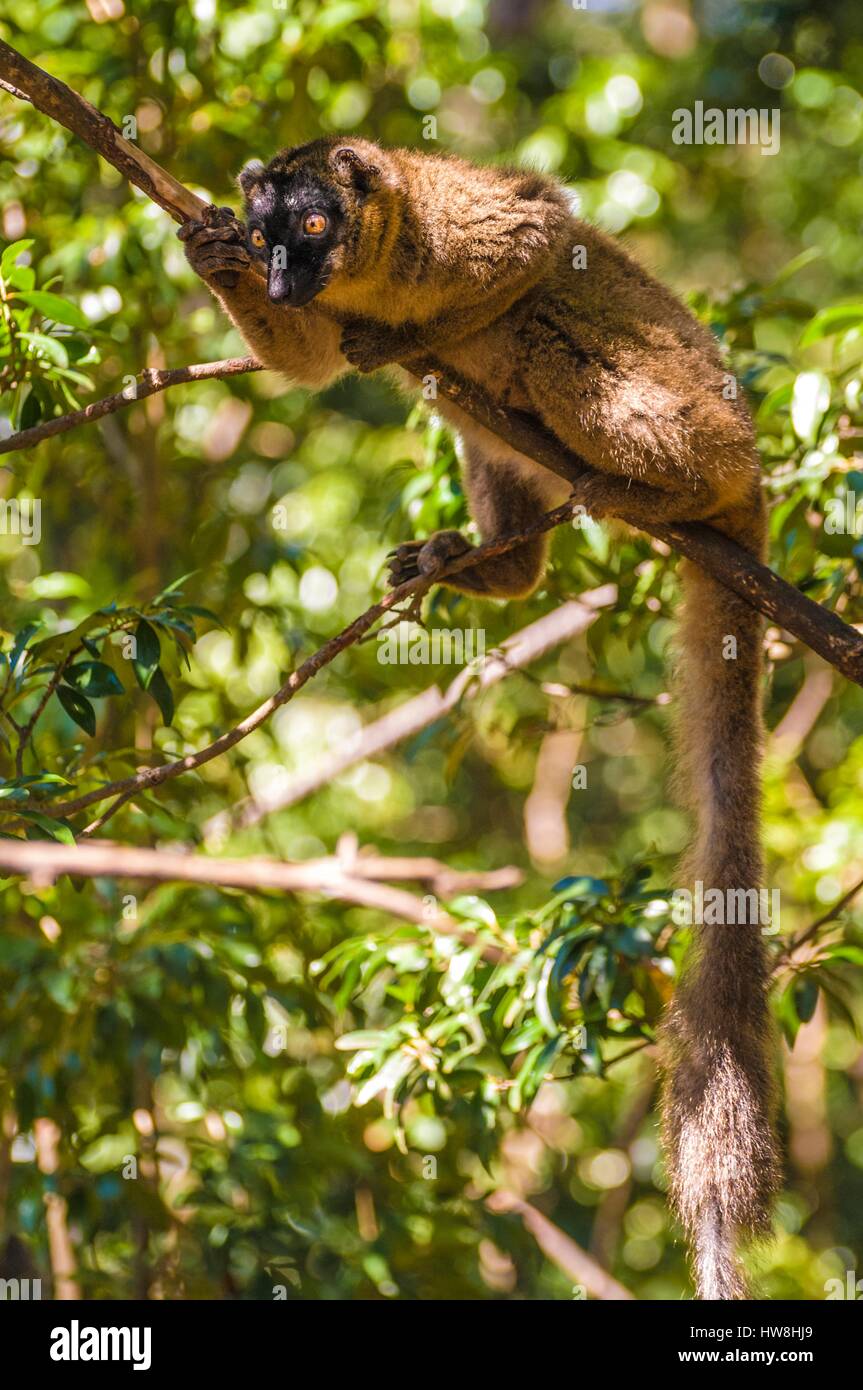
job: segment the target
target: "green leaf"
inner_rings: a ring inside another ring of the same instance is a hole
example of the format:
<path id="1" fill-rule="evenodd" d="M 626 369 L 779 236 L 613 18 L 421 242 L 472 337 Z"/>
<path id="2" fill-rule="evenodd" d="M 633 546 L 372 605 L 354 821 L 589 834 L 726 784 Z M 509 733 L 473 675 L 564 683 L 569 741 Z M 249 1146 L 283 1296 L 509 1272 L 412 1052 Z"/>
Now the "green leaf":
<path id="1" fill-rule="evenodd" d="M 20 340 L 28 344 L 33 351 L 32 355 L 36 356 L 40 353 L 51 362 L 60 367 L 68 367 L 68 355 L 61 340 L 47 335 L 33 332 L 23 332 L 18 335 Z"/>
<path id="2" fill-rule="evenodd" d="M 395 1030 L 386 1031 L 380 1030 L 359 1030 L 344 1034 L 335 1040 L 335 1049 L 342 1051 L 353 1051 L 371 1048 L 375 1049 L 392 1043 L 396 1035 Z"/>
<path id="3" fill-rule="evenodd" d="M 36 623 L 26 625 L 18 634 L 9 657 L 9 661 L 10 667 L 14 673 L 16 666 L 30 639 L 39 629 L 40 624 Z"/>
<path id="4" fill-rule="evenodd" d="M 172 722 L 174 713 L 174 702 L 173 695 L 161 668 L 157 668 L 153 673 L 149 683 L 148 692 L 156 702 L 160 710 L 165 725 L 170 726 Z"/>
<path id="5" fill-rule="evenodd" d="M 497 919 L 491 906 L 484 900 L 475 895 L 459 895 L 448 905 L 451 913 L 457 917 L 482 924 L 489 927 L 496 927 Z"/>
<path id="6" fill-rule="evenodd" d="M 770 288 L 778 287 L 814 261 L 820 258 L 824 253 L 822 247 L 810 247 L 800 253 L 789 261 L 779 272 L 771 283 Z"/>
<path id="7" fill-rule="evenodd" d="M 173 595 L 178 595 L 182 585 L 198 571 L 196 569 L 181 576 L 161 591 L 156 597 L 153 602 L 153 606 L 157 607 L 163 603 L 168 596 Z"/>
<path id="8" fill-rule="evenodd" d="M 50 839 L 69 845 L 75 845 L 75 838 L 71 827 L 67 821 L 53 818 L 47 815 L 34 811 L 24 809 L 15 813 L 31 822 Z"/>
<path id="9" fill-rule="evenodd" d="M 825 954 L 833 959 L 845 960 L 856 965 L 863 965 L 863 948 L 849 944 L 839 943 L 830 946 L 825 950 Z"/>
<path id="10" fill-rule="evenodd" d="M 74 1014 L 77 1010 L 77 1004 L 75 996 L 74 979 L 71 970 L 52 970 L 43 974 L 42 979 L 43 986 L 54 1003 L 64 1012 L 68 1014 Z"/>
<path id="11" fill-rule="evenodd" d="M 89 320 L 78 306 L 58 295 L 44 291 L 15 291 L 15 297 L 35 308 L 46 318 L 80 329 L 90 328 Z"/>
<path id="12" fill-rule="evenodd" d="M 791 414 L 793 427 L 799 439 L 804 442 L 813 442 L 817 434 L 819 425 L 830 404 L 830 381 L 824 373 L 818 371 L 800 372 L 794 382 L 791 404 Z"/>
<path id="13" fill-rule="evenodd" d="M 183 606 L 181 611 L 207 620 L 226 630 L 225 625 L 219 617 L 209 608 L 198 605 L 187 604 Z"/>
<path id="14" fill-rule="evenodd" d="M 81 575 L 70 572 L 56 571 L 36 576 L 30 583 L 30 591 L 35 598 L 55 599 L 71 597 L 87 598 L 91 592 L 89 584 Z"/>
<path id="15" fill-rule="evenodd" d="M 842 993 L 845 983 L 826 968 L 822 968 L 819 975 L 819 985 L 833 1006 L 833 1010 L 847 1021 L 855 1037 L 859 1037 L 860 1033 L 859 1023 L 855 1013 Z"/>
<path id="16" fill-rule="evenodd" d="M 555 965 L 555 957 L 548 957 L 545 961 L 536 991 L 535 1007 L 537 1016 L 550 1037 L 556 1036 L 559 1031 L 560 1011 L 559 993 L 552 973 Z"/>
<path id="17" fill-rule="evenodd" d="M 96 364 L 102 361 L 101 355 L 95 345 L 78 335 L 69 335 L 64 337 L 64 344 L 67 349 L 70 361 L 76 363 L 80 366 Z"/>
<path id="18" fill-rule="evenodd" d="M 96 717 L 94 708 L 88 699 L 70 686 L 60 685 L 57 689 L 56 694 L 63 708 L 76 724 L 92 737 L 96 730 Z"/>
<path id="19" fill-rule="evenodd" d="M 35 390 L 30 390 L 22 408 L 19 422 L 21 430 L 30 429 L 39 423 L 43 414 L 43 407 L 41 399 Z"/>
<path id="20" fill-rule="evenodd" d="M 542 1039 L 544 1031 L 543 1026 L 539 1018 L 534 1016 L 521 1028 L 515 1033 L 510 1034 L 501 1045 L 501 1051 L 503 1055 L 513 1055 L 538 1042 Z"/>
<path id="21" fill-rule="evenodd" d="M 5 247 L 0 258 L 0 275 L 7 279 L 19 255 L 30 248 L 34 243 L 34 239 L 30 238 L 16 241 Z"/>
<path id="22" fill-rule="evenodd" d="M 35 274 L 31 266 L 19 265 L 13 267 L 6 278 L 8 284 L 11 288 L 28 291 L 34 289 L 36 280 Z"/>
<path id="23" fill-rule="evenodd" d="M 804 331 L 799 340 L 799 345 L 802 349 L 817 341 L 852 327 L 863 325 L 863 302 L 858 301 L 850 304 L 832 306 L 816 314 Z"/>
<path id="24" fill-rule="evenodd" d="M 788 407 L 791 403 L 793 387 L 789 382 L 779 386 L 767 393 L 758 409 L 757 416 L 759 422 L 767 420 L 773 415 Z"/>
<path id="25" fill-rule="evenodd" d="M 67 668 L 64 673 L 64 681 L 77 690 L 93 698 L 100 698 L 123 693 L 123 686 L 116 674 L 107 664 L 101 661 L 94 660 L 79 662 Z"/>
<path id="26" fill-rule="evenodd" d="M 141 619 L 135 630 L 136 655 L 133 661 L 133 668 L 140 687 L 144 690 L 148 690 L 153 677 L 158 668 L 161 654 L 160 641 L 157 632 L 145 619 Z"/>
<path id="27" fill-rule="evenodd" d="M 809 1022 L 813 1016 L 817 1005 L 819 990 L 819 984 L 812 976 L 808 976 L 795 983 L 793 996 L 795 1009 L 798 1017 L 802 1023 Z"/>

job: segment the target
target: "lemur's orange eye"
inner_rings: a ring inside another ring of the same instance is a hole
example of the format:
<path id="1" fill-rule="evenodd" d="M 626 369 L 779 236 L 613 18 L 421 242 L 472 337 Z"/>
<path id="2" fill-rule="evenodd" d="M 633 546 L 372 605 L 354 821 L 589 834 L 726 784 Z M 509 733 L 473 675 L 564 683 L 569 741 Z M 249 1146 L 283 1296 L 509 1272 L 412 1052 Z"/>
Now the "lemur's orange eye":
<path id="1" fill-rule="evenodd" d="M 261 230 L 255 227 L 251 232 L 251 237 L 250 237 L 252 245 L 258 248 L 263 248 L 266 244 L 266 240 Z"/>
<path id="2" fill-rule="evenodd" d="M 324 233 L 328 224 L 326 216 L 322 212 L 313 211 L 306 214 L 303 221 L 303 231 L 307 234 L 313 236 L 318 236 Z"/>

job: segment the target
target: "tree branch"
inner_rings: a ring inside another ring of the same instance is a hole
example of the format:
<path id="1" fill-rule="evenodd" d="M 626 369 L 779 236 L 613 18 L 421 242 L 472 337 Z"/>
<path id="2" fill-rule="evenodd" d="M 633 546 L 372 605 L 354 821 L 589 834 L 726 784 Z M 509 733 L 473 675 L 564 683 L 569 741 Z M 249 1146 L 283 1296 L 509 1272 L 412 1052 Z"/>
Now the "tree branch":
<path id="1" fill-rule="evenodd" d="M 181 881 L 246 889 L 288 891 L 320 891 L 326 893 L 348 880 L 359 882 L 411 881 L 420 883 L 437 896 L 450 897 L 461 892 L 493 891 L 519 886 L 525 875 L 513 865 L 496 870 L 459 870 L 429 856 L 395 857 L 359 851 L 352 843 L 340 844 L 338 854 L 294 863 L 254 856 L 244 859 L 215 858 L 182 852 L 123 846 L 111 841 L 94 841 L 73 846 L 54 841 L 30 841 L 7 839 L 0 841 L 0 868 L 10 872 L 25 873 L 39 886 L 47 885 L 63 873 L 72 872 L 87 877 L 138 878 L 153 882 Z"/>
<path id="2" fill-rule="evenodd" d="M 385 598 L 367 610 L 310 656 L 288 677 L 279 690 L 236 726 L 196 753 L 156 767 L 140 769 L 132 776 L 109 783 L 61 804 L 46 801 L 43 808 L 52 816 L 67 816 L 114 796 L 128 801 L 128 794 L 150 790 L 167 781 L 204 765 L 236 745 L 272 716 L 276 710 L 287 703 L 319 671 L 367 633 L 377 621 L 405 598 L 424 594 L 437 580 L 437 574 L 432 574 L 408 582 L 391 591 Z M 505 553 L 521 544 L 532 535 L 543 533 L 571 519 L 571 505 L 565 504 L 542 516 L 541 520 L 526 531 L 490 542 L 447 566 L 447 573 L 454 573 L 479 559 Z M 581 609 L 581 627 L 577 625 L 573 614 L 571 632 L 586 629 L 596 618 L 596 608 L 613 601 L 614 586 L 606 586 L 572 601 Z M 467 681 L 471 675 L 469 670 L 462 674 Z"/>
<path id="3" fill-rule="evenodd" d="M 49 887 L 62 873 L 91 878 L 138 879 L 150 882 L 183 882 L 258 892 L 269 890 L 291 893 L 310 893 L 360 906 L 377 909 L 440 934 L 454 935 L 470 946 L 477 942 L 477 934 L 437 906 L 385 881 L 389 879 L 418 881 L 443 898 L 465 890 L 493 891 L 518 885 L 524 876 L 513 866 L 494 871 L 459 871 L 428 857 L 401 860 L 384 856 L 357 854 L 350 849 L 338 855 L 296 864 L 257 857 L 238 860 L 123 846 L 110 842 L 93 842 L 68 845 L 55 841 L 28 841 L 0 838 L 0 870 L 27 876 L 36 888 Z M 493 963 L 504 957 L 504 949 L 483 941 L 483 956 Z"/>
<path id="4" fill-rule="evenodd" d="M 614 603 L 617 593 L 612 585 L 563 604 L 511 636 L 477 668 L 462 670 L 443 691 L 435 684 L 370 723 L 351 738 L 341 742 L 339 749 L 271 795 L 261 794 L 211 818 L 202 828 L 206 839 L 217 839 L 234 827 L 248 828 L 260 822 L 267 815 L 295 804 L 353 766 L 392 748 L 456 709 L 462 701 L 472 700 L 515 670 L 525 667 L 550 650 L 586 630 L 601 607 Z"/>
<path id="5" fill-rule="evenodd" d="M 65 432 L 79 425 L 93 422 L 175 385 L 207 379 L 222 379 L 234 375 L 263 370 L 253 357 L 227 359 L 171 369 L 144 369 L 134 387 L 128 386 L 121 391 L 91 403 L 83 408 L 49 420 L 0 440 L 0 455 L 32 447 L 45 439 Z"/>
<path id="6" fill-rule="evenodd" d="M 200 219 L 207 205 L 126 139 L 115 124 L 72 89 L 31 62 L 4 41 L 0 40 L 0 86 L 16 98 L 27 101 L 78 136 L 177 221 Z"/>
<path id="7" fill-rule="evenodd" d="M 485 1200 L 489 1209 L 497 1214 L 515 1212 L 520 1216 L 525 1227 L 534 1238 L 542 1251 L 568 1278 L 598 1299 L 612 1301 L 629 1301 L 634 1299 L 634 1295 L 610 1275 L 594 1258 L 544 1215 L 538 1208 L 515 1193 L 506 1189 L 498 1189 Z"/>
<path id="8" fill-rule="evenodd" d="M 863 635 L 831 611 L 814 602 L 722 534 L 706 525 L 693 523 L 653 523 L 649 527 L 620 508 L 616 515 L 688 558 L 775 623 L 789 631 L 855 683 L 863 686 Z M 498 405 L 480 389 L 430 359 L 419 366 L 414 362 L 409 369 L 418 378 L 436 377 L 439 393 L 513 447 L 571 483 L 577 495 L 578 484 L 593 472 L 580 457 L 567 449 L 533 417 Z"/>
<path id="9" fill-rule="evenodd" d="M 774 974 L 793 960 L 801 948 L 813 939 L 822 927 L 839 918 L 844 911 L 863 888 L 863 877 L 851 886 L 824 914 L 814 921 L 796 938 L 791 940 L 782 950 L 775 961 L 772 972 Z"/>
<path id="10" fill-rule="evenodd" d="M 776 623 L 799 638 L 851 680 L 863 686 L 863 636 L 829 610 L 813 602 L 721 534 L 702 524 L 656 524 L 646 529 L 641 521 L 633 523 L 691 560 Z M 180 222 L 202 216 L 204 204 L 121 135 L 117 127 L 70 88 L 31 63 L 10 46 L 0 40 L 0 83 L 13 95 L 29 102 L 74 132 Z M 418 365 L 414 360 L 405 367 L 415 377 L 436 377 L 439 392 L 510 445 L 575 485 L 591 473 L 584 460 L 561 445 L 535 418 L 496 404 L 480 389 L 431 359 Z"/>

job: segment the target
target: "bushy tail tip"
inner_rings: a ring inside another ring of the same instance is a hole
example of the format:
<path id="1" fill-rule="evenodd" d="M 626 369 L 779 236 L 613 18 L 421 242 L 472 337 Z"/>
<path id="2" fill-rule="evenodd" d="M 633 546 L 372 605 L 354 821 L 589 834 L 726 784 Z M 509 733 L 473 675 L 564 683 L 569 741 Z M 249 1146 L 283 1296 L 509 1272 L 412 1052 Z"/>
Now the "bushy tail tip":
<path id="1" fill-rule="evenodd" d="M 719 1208 L 715 1206 L 702 1217 L 695 1235 L 695 1266 L 697 1297 L 701 1300 L 743 1300 L 749 1297 L 749 1291 L 734 1254 L 735 1239 L 733 1230 L 728 1228 L 724 1222 Z"/>

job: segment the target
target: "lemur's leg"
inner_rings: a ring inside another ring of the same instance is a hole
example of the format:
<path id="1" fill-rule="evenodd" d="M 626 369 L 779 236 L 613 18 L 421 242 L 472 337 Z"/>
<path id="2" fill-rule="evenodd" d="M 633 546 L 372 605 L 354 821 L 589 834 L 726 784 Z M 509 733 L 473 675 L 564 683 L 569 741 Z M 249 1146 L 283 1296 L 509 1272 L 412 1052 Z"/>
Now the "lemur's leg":
<path id="1" fill-rule="evenodd" d="M 204 221 L 188 221 L 177 231 L 191 265 L 218 299 L 254 355 L 267 368 L 281 372 L 294 383 L 320 389 L 350 369 L 339 348 L 341 327 L 312 306 L 297 309 L 271 303 L 267 295 L 266 280 L 253 272 L 244 229 L 229 208 L 210 208 Z"/>
<path id="2" fill-rule="evenodd" d="M 587 514 L 597 520 L 607 517 L 620 517 L 637 527 L 640 522 L 679 522 L 712 518 L 718 514 L 716 491 L 700 478 L 689 479 L 676 490 L 666 489 L 629 478 L 595 471 L 587 478 L 573 485 L 573 501 L 582 506 Z"/>
<path id="3" fill-rule="evenodd" d="M 465 460 L 464 478 L 471 514 L 478 524 L 483 541 L 528 529 L 548 509 L 567 498 L 570 486 L 480 430 L 463 439 Z M 543 534 L 503 555 L 487 559 L 448 578 L 445 573 L 440 582 L 459 591 L 492 598 L 526 597 L 537 587 L 545 570 L 549 538 Z M 397 547 L 390 562 L 391 582 L 396 585 L 435 569 L 442 562 L 460 557 L 472 549 L 468 540 L 458 531 L 443 531 L 425 541 L 411 542 Z"/>

